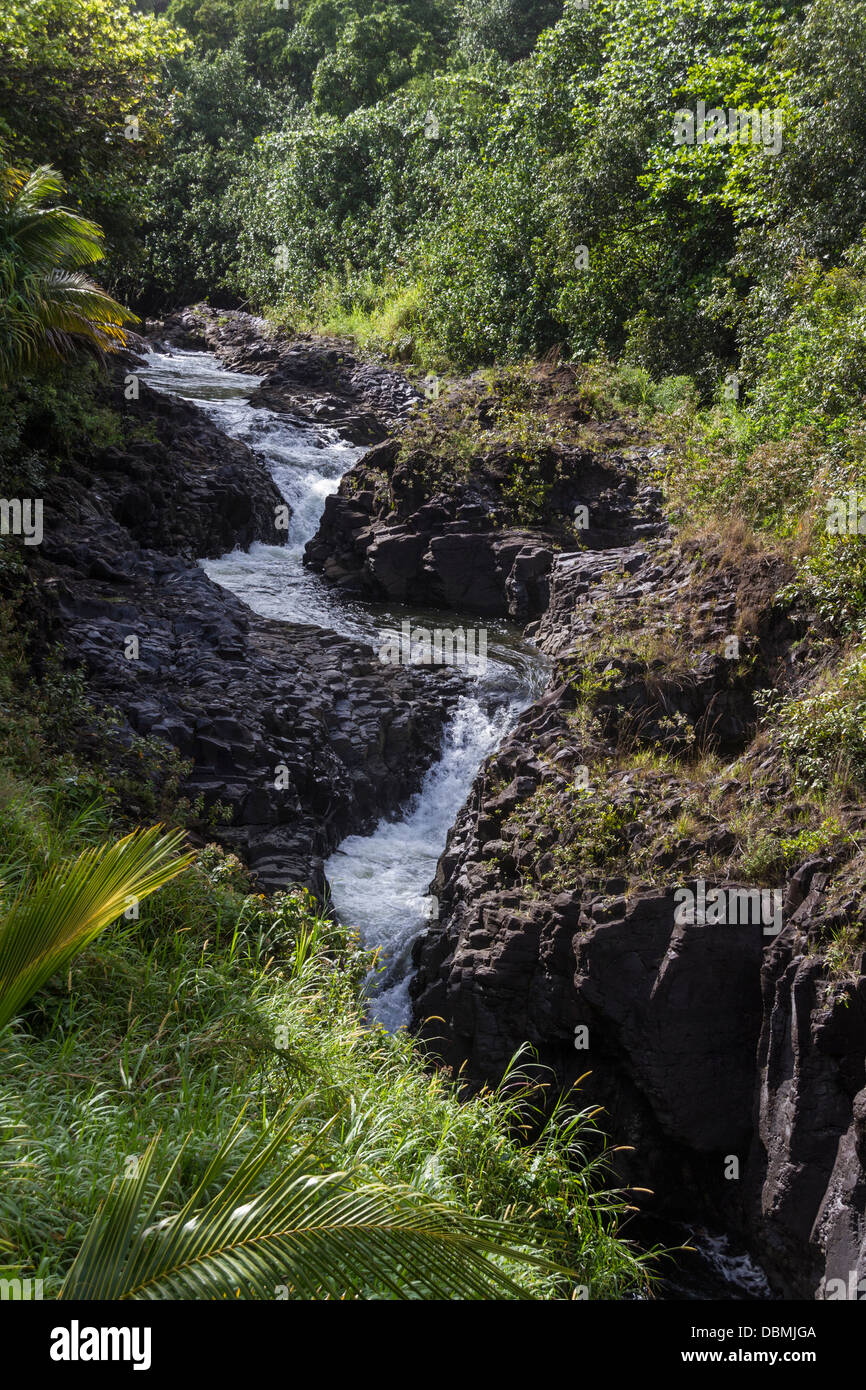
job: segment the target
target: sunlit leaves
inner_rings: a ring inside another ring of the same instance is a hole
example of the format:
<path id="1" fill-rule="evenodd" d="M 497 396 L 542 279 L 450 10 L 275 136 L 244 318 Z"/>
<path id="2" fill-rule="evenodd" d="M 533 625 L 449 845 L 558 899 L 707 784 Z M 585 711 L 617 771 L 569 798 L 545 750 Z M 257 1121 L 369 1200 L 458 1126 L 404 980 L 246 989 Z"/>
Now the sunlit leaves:
<path id="1" fill-rule="evenodd" d="M 192 858 L 177 855 L 183 839 L 182 833 L 164 833 L 161 826 L 129 835 L 114 844 L 86 850 L 74 860 L 52 868 L 40 880 L 0 906 L 0 1028 L 10 1020 L 48 979 L 68 966 L 73 957 L 127 909 L 131 900 L 140 901 L 185 870 Z"/>
<path id="2" fill-rule="evenodd" d="M 61 357 L 83 342 L 110 352 L 125 343 L 125 326 L 136 319 L 78 268 L 103 259 L 103 239 L 100 227 L 68 208 L 54 204 L 64 185 L 53 169 L 43 166 L 31 172 L 8 168 L 0 172 L 0 380 L 47 357 Z"/>

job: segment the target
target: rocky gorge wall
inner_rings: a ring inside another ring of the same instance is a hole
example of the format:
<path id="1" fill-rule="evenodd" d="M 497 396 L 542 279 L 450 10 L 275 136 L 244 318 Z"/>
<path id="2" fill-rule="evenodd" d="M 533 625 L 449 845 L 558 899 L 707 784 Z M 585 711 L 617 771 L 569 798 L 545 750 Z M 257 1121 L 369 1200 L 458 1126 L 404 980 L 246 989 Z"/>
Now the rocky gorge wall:
<path id="1" fill-rule="evenodd" d="M 859 859 L 808 856 L 783 878 L 783 930 L 769 938 L 762 923 L 676 923 L 675 887 L 754 888 L 738 853 L 737 817 L 745 802 L 776 810 L 793 805 L 795 792 L 767 750 L 755 747 L 753 689 L 794 679 L 803 649 L 796 626 L 772 612 L 768 600 L 782 578 L 705 565 L 708 557 L 661 546 L 634 549 L 613 557 L 560 555 L 553 572 L 551 605 L 537 628 L 537 641 L 555 657 L 561 683 L 525 716 L 509 741 L 481 772 L 436 874 L 442 921 L 418 944 L 414 987 L 416 1028 L 442 1058 L 474 1079 L 494 1082 L 524 1039 L 567 1086 L 589 1071 L 580 1095 L 603 1106 L 611 1134 L 634 1152 L 619 1159 L 623 1179 L 655 1191 L 649 1207 L 680 1218 L 716 1222 L 746 1239 L 783 1297 L 812 1298 L 864 1277 L 864 1143 L 866 999 L 862 951 L 850 978 L 840 985 L 819 944 L 859 906 Z M 755 628 L 739 638 L 749 661 L 730 661 L 722 653 L 744 610 Z M 655 618 L 659 645 L 640 660 L 627 653 L 629 634 L 643 644 Z M 674 612 L 689 639 L 671 650 L 668 620 Z M 695 746 L 717 752 L 708 767 L 689 755 Z"/>
<path id="2" fill-rule="evenodd" d="M 552 685 L 483 768 L 450 835 L 433 884 L 440 916 L 415 946 L 414 1028 L 432 1052 L 472 1086 L 496 1083 L 526 1041 L 565 1088 L 582 1076 L 580 1098 L 604 1107 L 603 1125 L 620 1146 L 620 1177 L 653 1193 L 638 1199 L 645 1209 L 734 1232 L 763 1263 L 776 1293 L 787 1298 L 849 1297 L 866 1275 L 866 984 L 862 943 L 841 969 L 826 947 L 841 924 L 862 923 L 860 855 L 853 847 L 866 819 L 859 805 L 845 808 L 845 833 L 816 853 L 803 798 L 772 735 L 759 726 L 758 693 L 803 689 L 817 667 L 808 614 L 789 612 L 775 601 L 791 570 L 779 555 L 679 540 L 664 525 L 652 469 L 654 451 L 635 429 L 577 428 L 578 444 L 555 442 L 546 476 L 545 513 L 534 526 L 517 528 L 509 508 L 502 447 L 485 448 L 482 398 L 478 450 L 463 480 L 447 465 L 394 439 L 375 446 L 345 478 L 308 550 L 309 562 L 333 582 L 363 593 L 512 616 L 554 662 Z M 766 915 L 719 924 L 675 920 L 678 890 L 709 894 L 714 887 L 744 903 L 763 889 Z M 545 408 L 581 426 L 587 420 L 566 380 L 558 379 Z M 576 535 L 568 521 L 583 504 L 591 524 Z"/>
<path id="3" fill-rule="evenodd" d="M 701 574 L 703 558 L 639 548 L 616 557 L 617 605 L 637 627 L 648 595 L 664 615 L 688 592 L 693 620 L 714 597 L 703 649 L 675 670 L 662 662 L 595 657 L 608 561 L 589 555 L 560 557 L 552 575 L 553 599 L 536 635 L 570 674 L 524 716 L 511 738 L 481 772 L 438 867 L 439 920 L 416 948 L 415 1027 L 440 1057 L 476 1081 L 496 1082 L 518 1045 L 528 1040 L 565 1087 L 586 1074 L 580 1096 L 603 1106 L 609 1133 L 634 1151 L 618 1158 L 622 1179 L 655 1191 L 647 1207 L 681 1219 L 714 1222 L 746 1239 L 782 1296 L 807 1299 L 864 1275 L 866 985 L 861 954 L 852 978 L 840 985 L 819 946 L 858 893 L 859 864 L 808 855 L 784 880 L 783 930 L 768 938 L 763 922 L 715 925 L 675 922 L 675 886 L 754 886 L 737 857 L 736 817 L 745 800 L 772 806 L 791 805 L 794 790 L 751 750 L 751 689 L 758 679 L 783 679 L 797 663 L 797 637 L 761 615 L 754 654 L 773 652 L 776 671 L 744 670 L 720 656 L 738 597 L 736 572 Z M 667 744 L 677 753 L 692 745 L 692 731 L 724 752 L 709 771 L 681 758 L 640 757 Z M 580 693 L 588 654 L 593 717 L 589 728 Z M 576 788 L 575 772 L 586 769 L 589 789 Z"/>

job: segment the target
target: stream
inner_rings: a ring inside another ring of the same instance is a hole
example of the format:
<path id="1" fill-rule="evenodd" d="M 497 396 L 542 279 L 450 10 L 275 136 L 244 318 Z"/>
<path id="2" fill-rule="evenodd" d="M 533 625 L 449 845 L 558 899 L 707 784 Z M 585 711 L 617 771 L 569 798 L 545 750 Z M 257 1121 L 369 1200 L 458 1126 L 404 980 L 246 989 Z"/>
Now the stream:
<path id="1" fill-rule="evenodd" d="M 509 623 L 449 611 L 447 628 L 483 626 L 487 632 L 487 666 L 473 675 L 467 693 L 459 697 L 444 732 L 440 759 L 428 770 L 421 788 L 396 819 L 383 818 L 372 834 L 345 838 L 324 865 L 338 919 L 359 929 L 366 946 L 380 948 L 382 969 L 370 985 L 370 1015 L 392 1032 L 410 1021 L 411 946 L 436 911 L 427 890 L 448 835 L 482 762 L 504 738 L 522 710 L 538 698 L 547 684 L 549 667 L 544 656 Z M 294 423 L 266 408 L 251 406 L 248 397 L 263 378 L 227 370 L 210 353 L 176 350 L 172 354 L 148 353 L 146 379 L 152 387 L 198 403 L 225 433 L 242 440 L 264 460 L 292 512 L 286 546 L 259 544 L 201 563 L 208 575 L 259 613 L 273 619 L 324 627 L 379 649 L 408 616 L 413 626 L 441 627 L 442 613 L 369 603 L 347 596 L 302 566 L 305 543 L 315 534 L 328 495 L 337 490 L 341 477 L 366 450 L 343 441 L 334 429 Z M 724 1235 L 663 1222 L 654 1224 L 649 1238 L 669 1247 L 688 1242 L 693 1253 L 679 1256 L 663 1281 L 659 1296 L 669 1299 L 765 1299 L 771 1296 L 763 1271 Z"/>
<path id="2" fill-rule="evenodd" d="M 522 711 L 544 690 L 549 670 L 545 658 L 508 623 L 460 613 L 440 613 L 366 602 L 346 596 L 303 566 L 304 545 L 315 534 L 327 497 L 366 448 L 347 444 L 333 429 L 296 424 L 268 409 L 250 405 L 248 397 L 262 378 L 227 370 L 209 353 L 176 350 L 171 354 L 149 353 L 146 379 L 152 387 L 198 403 L 224 432 L 241 440 L 263 458 L 292 512 L 286 546 L 260 544 L 200 563 L 210 577 L 267 618 L 321 626 L 379 649 L 407 617 L 414 627 L 484 627 L 487 632 L 487 668 L 470 674 L 467 693 L 459 697 L 445 729 L 440 760 L 428 770 L 421 789 L 396 820 L 383 819 L 372 834 L 345 838 L 325 864 L 334 910 L 341 921 L 358 928 L 366 945 L 380 950 L 382 970 L 371 988 L 370 1014 L 392 1032 L 409 1021 L 411 953 L 415 939 L 435 914 L 436 903 L 426 892 L 448 835 L 482 762 L 496 748 Z"/>

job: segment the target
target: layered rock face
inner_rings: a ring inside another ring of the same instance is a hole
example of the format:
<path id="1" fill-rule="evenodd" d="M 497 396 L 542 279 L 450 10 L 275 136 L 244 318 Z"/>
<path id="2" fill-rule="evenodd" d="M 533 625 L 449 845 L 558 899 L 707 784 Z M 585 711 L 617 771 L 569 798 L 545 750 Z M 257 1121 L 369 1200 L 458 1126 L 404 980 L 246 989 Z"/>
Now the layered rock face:
<path id="1" fill-rule="evenodd" d="M 360 644 L 318 628 L 267 621 L 210 580 L 194 561 L 261 540 L 275 545 L 286 532 L 274 528 L 282 499 L 265 468 L 245 446 L 224 436 L 198 407 L 163 396 L 140 383 L 138 400 L 125 400 L 120 367 L 104 398 L 122 423 L 123 441 L 73 457 L 46 490 L 43 544 L 28 558 L 47 640 L 60 640 L 70 664 L 84 668 L 87 695 L 98 707 L 118 710 L 117 736 L 123 742 L 152 737 L 174 747 L 189 766 L 179 789 L 214 823 L 209 835 L 245 857 L 265 890 L 300 881 L 323 893 L 322 861 L 345 835 L 371 829 L 382 814 L 395 810 L 415 789 L 438 749 L 456 675 L 384 667 Z"/>
<path id="2" fill-rule="evenodd" d="M 726 1228 L 749 1244 L 781 1295 L 794 1298 L 851 1297 L 866 1287 L 866 1191 L 864 1167 L 866 993 L 856 834 L 866 821 L 859 807 L 846 807 L 844 833 L 827 832 L 816 855 L 802 786 L 793 783 L 776 739 L 758 731 L 759 691 L 797 692 L 817 669 L 807 622 L 773 601 L 791 575 L 782 560 L 738 546 L 676 544 L 660 522 L 651 470 L 655 453 L 639 435 L 609 425 L 535 456 L 533 479 L 546 496 L 540 525 L 514 526 L 514 460 L 501 445 L 476 449 L 462 477 L 442 436 L 427 453 L 395 440 L 376 447 L 347 475 L 308 551 L 310 562 L 334 583 L 363 593 L 534 620 L 525 631 L 553 661 L 552 684 L 481 771 L 451 833 L 434 881 L 440 917 L 415 946 L 414 1028 L 429 1048 L 470 1086 L 496 1083 L 526 1042 L 562 1087 L 581 1080 L 581 1098 L 604 1108 L 603 1127 L 625 1149 L 615 1160 L 622 1180 L 654 1191 L 637 1199 L 649 1211 Z M 723 902 L 718 921 L 703 908 L 682 920 L 683 894 Z M 855 922 L 844 970 L 827 941 Z M 546 405 L 582 424 L 567 390 Z M 582 504 L 592 524 L 577 536 L 567 523 Z M 488 403 L 476 409 L 481 437 Z"/>
<path id="3" fill-rule="evenodd" d="M 843 989 L 814 943 L 820 930 L 826 941 L 842 915 L 837 898 L 851 887 L 845 877 L 834 895 L 825 860 L 803 866 L 794 900 L 808 884 L 812 889 L 768 954 L 762 972 L 763 1018 L 756 1062 L 755 1133 L 747 1174 L 749 1218 L 761 1256 L 783 1296 L 862 1300 L 866 1291 L 866 1000 L 866 960 L 862 952 L 851 961 Z"/>
<path id="4" fill-rule="evenodd" d="M 642 452 L 624 427 L 597 430 L 604 450 L 554 437 L 534 452 L 532 486 L 524 496 L 521 486 L 526 463 L 521 440 L 504 436 L 485 415 L 485 400 L 477 402 L 471 384 L 458 391 L 454 404 L 441 408 L 431 439 L 411 430 L 370 450 L 328 500 L 317 535 L 307 546 L 308 565 L 342 588 L 372 598 L 511 619 L 522 624 L 548 608 L 550 571 L 557 551 L 575 546 L 577 534 L 591 549 L 626 546 L 640 535 L 659 531 L 658 494 L 650 485 L 638 486 L 633 454 Z M 435 457 L 436 437 L 466 429 L 468 419 L 473 430 L 472 454 L 454 464 L 444 484 Z M 552 396 L 557 382 L 544 375 L 538 387 Z M 449 411 L 463 410 L 459 421 L 449 421 Z"/>
<path id="5" fill-rule="evenodd" d="M 437 869 L 440 920 L 416 947 L 415 1027 L 435 1052 L 474 1083 L 498 1081 L 516 1049 L 527 1040 L 563 1086 L 582 1078 L 581 1095 L 605 1108 L 604 1127 L 633 1152 L 617 1157 L 623 1179 L 655 1191 L 641 1203 L 672 1216 L 715 1222 L 745 1237 L 784 1297 L 835 1297 L 866 1274 L 866 1178 L 863 1167 L 866 995 L 862 946 L 841 983 L 819 944 L 857 901 L 858 858 L 804 856 L 797 869 L 768 874 L 742 853 L 742 813 L 751 803 L 769 819 L 785 807 L 795 814 L 797 795 L 769 747 L 754 738 L 756 688 L 796 685 L 809 654 L 799 626 L 769 603 L 786 576 L 783 568 L 753 556 L 734 566 L 697 550 L 656 543 L 609 555 L 560 555 L 552 571 L 550 607 L 535 629 L 536 640 L 555 658 L 555 688 L 523 717 L 511 737 L 481 772 Z M 726 921 L 676 919 L 684 889 L 697 901 L 718 886 L 729 901 L 746 903 L 765 884 L 762 913 L 728 912 Z"/>

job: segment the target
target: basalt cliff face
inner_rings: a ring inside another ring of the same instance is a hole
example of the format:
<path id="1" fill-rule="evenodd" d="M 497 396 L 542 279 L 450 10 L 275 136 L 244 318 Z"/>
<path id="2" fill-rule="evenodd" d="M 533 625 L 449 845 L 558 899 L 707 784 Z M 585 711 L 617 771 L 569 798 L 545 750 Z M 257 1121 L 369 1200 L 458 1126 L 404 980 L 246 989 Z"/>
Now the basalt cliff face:
<path id="1" fill-rule="evenodd" d="M 415 947 L 414 1026 L 431 1051 L 472 1086 L 499 1081 L 516 1050 L 528 1042 L 566 1088 L 582 1077 L 580 1097 L 604 1108 L 603 1126 L 626 1151 L 616 1159 L 622 1180 L 653 1190 L 638 1199 L 645 1210 L 732 1231 L 764 1265 L 775 1293 L 792 1298 L 839 1296 L 866 1276 L 866 984 L 862 946 L 840 962 L 827 947 L 840 927 L 861 924 L 861 860 L 852 841 L 866 819 L 857 805 L 844 808 L 845 833 L 816 852 L 803 829 L 803 801 L 768 722 L 759 727 L 761 692 L 799 690 L 819 660 L 807 615 L 775 602 L 790 570 L 776 554 L 704 542 L 679 543 L 659 518 L 651 443 L 629 428 L 601 427 L 543 459 L 544 506 L 534 527 L 515 530 L 501 447 L 486 452 L 482 403 L 477 457 L 462 481 L 449 463 L 398 440 L 375 447 L 344 480 L 307 552 L 312 564 L 335 582 L 364 592 L 533 620 L 526 632 L 553 661 L 553 682 L 481 771 L 451 833 L 434 882 L 440 916 Z M 733 910 L 722 923 L 676 911 L 687 889 L 704 902 L 716 888 Z M 571 397 L 565 380 L 549 393 L 561 416 Z M 568 522 L 583 503 L 590 525 L 578 538 Z"/>
<path id="2" fill-rule="evenodd" d="M 516 1048 L 528 1040 L 564 1086 L 586 1075 L 580 1094 L 604 1107 L 609 1132 L 634 1151 L 618 1160 L 623 1179 L 654 1190 L 648 1209 L 725 1226 L 750 1244 L 783 1297 L 822 1297 L 830 1281 L 864 1277 L 866 985 L 861 953 L 842 982 L 820 947 L 859 907 L 859 859 L 807 855 L 770 890 L 783 909 L 745 922 L 742 909 L 727 923 L 676 920 L 675 891 L 720 888 L 737 903 L 756 887 L 737 852 L 743 806 L 793 809 L 797 790 L 777 771 L 773 751 L 754 742 L 754 688 L 795 679 L 804 652 L 796 625 L 759 603 L 778 587 L 779 573 L 708 563 L 708 555 L 636 548 L 615 557 L 561 556 L 554 567 L 551 604 L 536 637 L 555 656 L 560 683 L 524 716 L 508 742 L 482 770 L 440 862 L 435 885 L 441 918 L 416 948 L 415 1026 L 437 1054 L 474 1081 L 496 1082 Z M 661 626 L 675 612 L 691 636 L 687 650 L 648 660 L 596 655 L 603 636 L 651 629 L 653 611 Z M 755 630 L 738 637 L 749 663 L 724 657 L 739 612 L 748 611 Z M 696 741 L 719 752 L 709 768 L 688 756 Z"/>
<path id="3" fill-rule="evenodd" d="M 508 411 L 490 412 L 490 398 L 482 382 L 463 383 L 451 408 L 447 399 L 437 411 L 433 428 L 410 429 L 370 450 L 327 502 L 319 530 L 307 548 L 307 564 L 344 589 L 372 598 L 511 619 L 522 624 L 543 612 L 549 603 L 551 570 L 556 551 L 575 544 L 576 529 L 591 513 L 594 523 L 580 534 L 592 548 L 620 547 L 659 530 L 657 490 L 641 483 L 633 461 L 642 451 L 634 429 L 625 423 L 591 424 L 579 405 L 573 403 L 567 416 L 586 427 L 580 443 L 561 438 L 522 440 L 501 427 Z M 536 407 L 543 405 L 552 427 L 569 374 L 539 370 L 532 384 Z M 533 448 L 531 483 L 523 485 L 530 459 L 526 448 Z"/>

